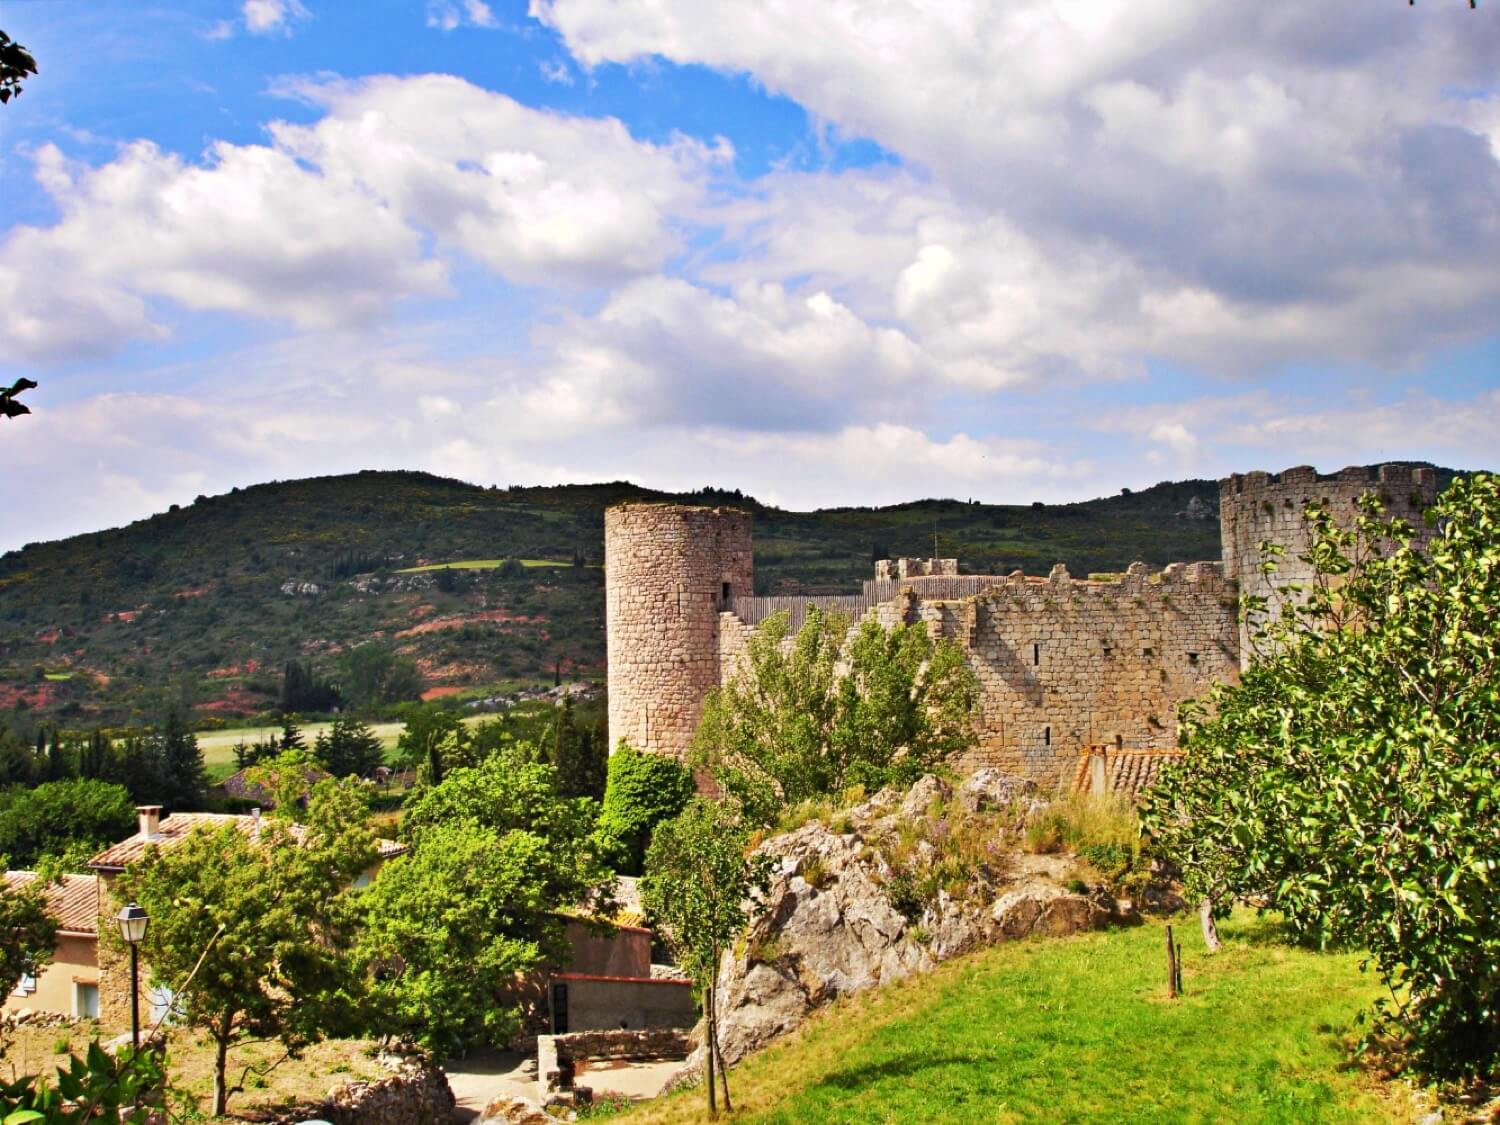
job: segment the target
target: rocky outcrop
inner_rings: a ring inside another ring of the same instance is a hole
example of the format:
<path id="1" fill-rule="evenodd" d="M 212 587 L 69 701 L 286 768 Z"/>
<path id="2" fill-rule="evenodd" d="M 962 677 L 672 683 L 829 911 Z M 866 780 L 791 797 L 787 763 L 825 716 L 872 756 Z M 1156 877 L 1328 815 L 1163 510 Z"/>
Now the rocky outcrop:
<path id="1" fill-rule="evenodd" d="M 827 824 L 815 822 L 764 842 L 758 850 L 777 859 L 765 902 L 742 943 L 725 957 L 719 992 L 722 1051 L 731 1064 L 801 1024 L 812 1012 L 837 998 L 901 978 L 988 944 L 1036 936 L 1061 936 L 1131 919 L 1131 911 L 1101 889 L 1081 894 L 1069 857 L 1024 855 L 1015 847 L 1035 792 L 1030 782 L 995 770 L 981 770 L 955 790 L 939 777 L 922 778 L 907 794 L 885 792 Z M 685 1065 L 684 1078 L 701 1064 L 701 1050 Z"/>

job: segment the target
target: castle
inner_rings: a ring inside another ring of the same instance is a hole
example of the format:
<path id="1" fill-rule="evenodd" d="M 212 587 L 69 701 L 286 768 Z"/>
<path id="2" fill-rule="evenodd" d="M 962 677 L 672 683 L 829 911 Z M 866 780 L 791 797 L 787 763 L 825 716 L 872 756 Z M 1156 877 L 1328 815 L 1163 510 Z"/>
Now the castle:
<path id="1" fill-rule="evenodd" d="M 959 574 L 955 559 L 881 560 L 860 594 L 842 596 L 754 597 L 751 516 L 735 509 L 637 503 L 615 506 L 605 512 L 606 596 L 610 741 L 683 758 L 688 750 L 707 693 L 735 675 L 752 629 L 772 613 L 787 612 L 795 630 L 812 606 L 884 624 L 924 622 L 932 634 L 959 642 L 981 686 L 977 744 L 960 767 L 997 766 L 1051 787 L 1071 781 L 1087 751 L 1128 755 L 1176 748 L 1178 705 L 1238 676 L 1250 653 L 1238 610 L 1240 594 L 1265 596 L 1274 610 L 1287 585 L 1308 580 L 1312 569 L 1298 558 L 1310 547 L 1302 509 L 1320 501 L 1342 525 L 1352 520 L 1359 497 L 1377 491 L 1389 513 L 1421 526 L 1421 515 L 1437 499 L 1434 470 L 1385 464 L 1376 472 L 1356 467 L 1323 477 L 1310 467 L 1230 476 L 1220 482 L 1221 561 L 1172 564 L 1155 574 L 1139 561 L 1109 580 L 1075 578 L 1060 564 L 1046 577 Z M 1268 540 L 1285 548 L 1274 577 L 1261 572 L 1260 544 Z"/>

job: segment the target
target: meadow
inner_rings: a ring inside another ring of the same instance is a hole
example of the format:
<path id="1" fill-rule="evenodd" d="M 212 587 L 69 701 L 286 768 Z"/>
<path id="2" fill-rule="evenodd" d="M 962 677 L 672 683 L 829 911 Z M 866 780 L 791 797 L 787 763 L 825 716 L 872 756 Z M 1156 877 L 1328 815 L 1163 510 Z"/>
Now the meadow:
<path id="1" fill-rule="evenodd" d="M 1277 924 L 1242 912 L 1224 926 L 1225 950 L 1210 957 L 1192 919 L 1178 919 L 1185 955 L 1185 996 L 1167 1000 L 1162 923 L 1065 939 L 998 946 L 913 978 L 836 1004 L 802 1029 L 730 1071 L 736 1121 L 771 1123 L 988 1122 L 1046 1121 L 1299 1123 L 1412 1122 L 1426 1112 L 1403 1084 L 1383 1084 L 1350 1060 L 1358 1012 L 1375 998 L 1378 982 L 1360 971 L 1358 953 L 1319 953 L 1287 945 Z M 705 1120 L 703 1091 L 695 1088 L 626 1112 L 621 1118 L 635 1125 Z"/>

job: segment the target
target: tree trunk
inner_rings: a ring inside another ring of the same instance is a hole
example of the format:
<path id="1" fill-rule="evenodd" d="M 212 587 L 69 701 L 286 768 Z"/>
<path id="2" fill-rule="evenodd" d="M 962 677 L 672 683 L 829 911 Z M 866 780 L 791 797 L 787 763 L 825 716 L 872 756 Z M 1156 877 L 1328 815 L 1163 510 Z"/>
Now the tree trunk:
<path id="1" fill-rule="evenodd" d="M 733 1111 L 727 1079 L 727 1068 L 724 1062 L 719 1045 L 719 1038 L 716 1026 L 713 1049 L 717 1060 L 718 1073 L 721 1086 L 724 1106 L 726 1113 L 732 1113 Z M 717 1005 L 715 1000 L 715 1012 L 717 1012 Z"/>
<path id="2" fill-rule="evenodd" d="M 228 1039 L 227 1035 L 215 1035 L 216 1052 L 213 1091 L 214 1113 L 218 1118 L 226 1115 L 228 1095 L 226 1073 L 227 1069 L 227 1059 Z"/>
<path id="3" fill-rule="evenodd" d="M 1217 953 L 1222 947 L 1222 943 L 1219 937 L 1213 914 L 1214 902 L 1212 896 L 1206 896 L 1201 903 L 1199 912 L 1203 935 L 1206 947 L 1209 953 Z"/>
<path id="4" fill-rule="evenodd" d="M 711 975 L 705 999 L 705 1046 L 707 1057 L 707 1093 L 710 1118 L 716 1117 L 717 1113 L 715 1082 L 715 1059 L 716 1055 L 715 1028 L 715 1012 L 714 997 L 716 990 L 716 978 L 717 974 L 716 969 Z"/>

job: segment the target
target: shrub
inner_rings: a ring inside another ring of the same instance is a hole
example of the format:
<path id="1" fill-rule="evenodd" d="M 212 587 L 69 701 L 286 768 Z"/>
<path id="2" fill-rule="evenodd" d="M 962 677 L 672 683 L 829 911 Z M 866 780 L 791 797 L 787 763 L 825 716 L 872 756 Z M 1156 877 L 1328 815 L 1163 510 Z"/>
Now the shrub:
<path id="1" fill-rule="evenodd" d="M 603 850 L 621 874 L 635 875 L 640 873 L 645 852 L 656 825 L 680 814 L 697 791 L 691 772 L 674 758 L 638 751 L 622 740 L 609 759 L 604 802 L 597 829 L 597 837 Z"/>

